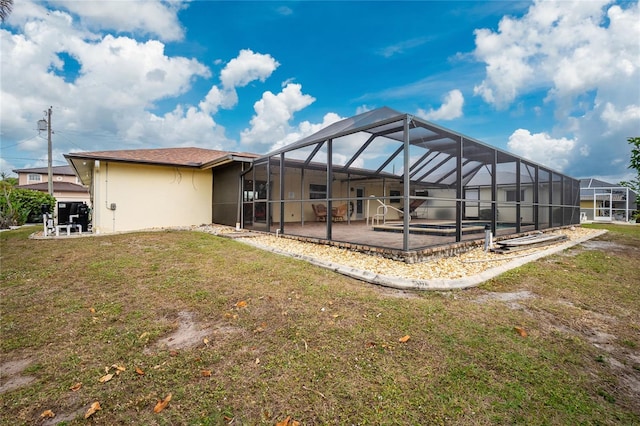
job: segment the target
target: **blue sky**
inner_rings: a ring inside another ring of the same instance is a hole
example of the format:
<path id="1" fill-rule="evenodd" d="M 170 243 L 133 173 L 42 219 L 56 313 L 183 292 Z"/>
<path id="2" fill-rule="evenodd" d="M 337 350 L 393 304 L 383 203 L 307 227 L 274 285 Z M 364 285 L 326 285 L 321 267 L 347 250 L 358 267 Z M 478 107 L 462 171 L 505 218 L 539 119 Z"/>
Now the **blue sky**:
<path id="1" fill-rule="evenodd" d="M 612 182 L 631 178 L 629 136 L 640 136 L 640 9 L 637 1 L 425 1 L 385 2 L 171 1 L 63 1 L 39 2 L 16 0 L 12 14 L 1 27 L 0 109 L 1 171 L 10 174 L 12 169 L 47 165 L 47 135 L 38 133 L 36 123 L 52 105 L 54 165 L 66 165 L 62 155 L 67 152 L 192 146 L 263 154 L 308 135 L 340 119 L 382 106 L 409 113 L 579 178 L 596 177 Z"/>

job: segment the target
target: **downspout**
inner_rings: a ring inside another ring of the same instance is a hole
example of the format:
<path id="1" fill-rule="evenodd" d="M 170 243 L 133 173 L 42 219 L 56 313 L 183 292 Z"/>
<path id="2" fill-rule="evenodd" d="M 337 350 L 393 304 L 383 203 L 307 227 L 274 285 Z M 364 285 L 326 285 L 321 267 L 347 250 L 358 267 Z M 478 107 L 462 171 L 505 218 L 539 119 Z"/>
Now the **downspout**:
<path id="1" fill-rule="evenodd" d="M 92 198 L 92 232 L 99 234 L 100 232 L 100 223 L 101 213 L 99 207 L 101 194 L 99 190 L 100 181 L 99 177 L 100 173 L 100 160 L 95 160 L 93 168 L 92 185 L 91 183 L 93 193 Z"/>
<path id="2" fill-rule="evenodd" d="M 105 208 L 112 211 L 112 232 L 115 233 L 116 225 L 116 218 L 115 216 L 116 204 L 114 203 L 109 204 L 108 199 L 108 183 L 109 173 L 108 162 L 106 162 L 105 165 Z"/>

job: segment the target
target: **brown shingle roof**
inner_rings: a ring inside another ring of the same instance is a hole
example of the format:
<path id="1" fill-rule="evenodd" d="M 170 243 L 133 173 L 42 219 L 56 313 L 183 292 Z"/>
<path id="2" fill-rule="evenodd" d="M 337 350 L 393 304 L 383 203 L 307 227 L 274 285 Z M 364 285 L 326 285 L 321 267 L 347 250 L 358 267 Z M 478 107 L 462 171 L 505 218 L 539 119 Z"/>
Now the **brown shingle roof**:
<path id="1" fill-rule="evenodd" d="M 145 149 L 83 152 L 69 153 L 64 157 L 73 158 L 82 158 L 98 160 L 104 160 L 128 162 L 177 166 L 196 167 L 202 167 L 208 164 L 220 161 L 226 157 L 240 157 L 251 160 L 259 156 L 255 154 L 231 152 L 191 147 L 181 148 Z"/>
<path id="2" fill-rule="evenodd" d="M 75 176 L 75 172 L 71 166 L 68 165 L 64 166 L 52 166 L 52 174 L 56 175 L 60 175 Z M 48 167 L 38 167 L 36 168 L 32 168 L 16 169 L 12 170 L 16 173 L 27 173 L 44 174 L 48 174 Z"/>
<path id="3" fill-rule="evenodd" d="M 57 182 L 53 181 L 53 192 L 81 192 L 88 193 L 87 188 L 77 184 L 69 182 Z M 48 181 L 43 183 L 20 185 L 16 186 L 16 188 L 23 189 L 27 189 L 34 190 L 42 192 L 48 192 Z"/>

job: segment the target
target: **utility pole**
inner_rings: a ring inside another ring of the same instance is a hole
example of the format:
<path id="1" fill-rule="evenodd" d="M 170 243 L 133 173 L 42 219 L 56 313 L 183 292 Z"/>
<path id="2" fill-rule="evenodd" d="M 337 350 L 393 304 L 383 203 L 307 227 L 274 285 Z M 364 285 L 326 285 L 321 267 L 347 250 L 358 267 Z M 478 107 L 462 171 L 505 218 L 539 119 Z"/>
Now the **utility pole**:
<path id="1" fill-rule="evenodd" d="M 48 137 L 47 136 L 48 144 L 48 191 L 49 195 L 53 196 L 53 184 L 52 161 L 52 141 L 51 137 L 52 133 L 51 119 L 52 113 L 52 107 L 49 107 L 47 111 L 45 111 L 47 119 L 42 119 L 38 121 L 38 130 L 41 131 L 46 129 Z"/>
<path id="2" fill-rule="evenodd" d="M 51 139 L 52 132 L 51 121 L 52 111 L 52 107 L 49 107 L 48 112 L 48 117 L 47 121 L 48 125 L 48 191 L 49 195 L 53 196 L 53 183 L 52 162 L 52 137 Z"/>

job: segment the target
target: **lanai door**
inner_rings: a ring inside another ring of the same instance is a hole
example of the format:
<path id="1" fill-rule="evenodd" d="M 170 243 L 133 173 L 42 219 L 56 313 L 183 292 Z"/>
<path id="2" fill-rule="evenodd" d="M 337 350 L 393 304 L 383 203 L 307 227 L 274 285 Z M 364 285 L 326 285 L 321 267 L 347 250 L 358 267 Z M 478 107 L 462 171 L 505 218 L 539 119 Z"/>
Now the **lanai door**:
<path id="1" fill-rule="evenodd" d="M 612 193 L 594 193 L 594 221 L 612 221 Z"/>

